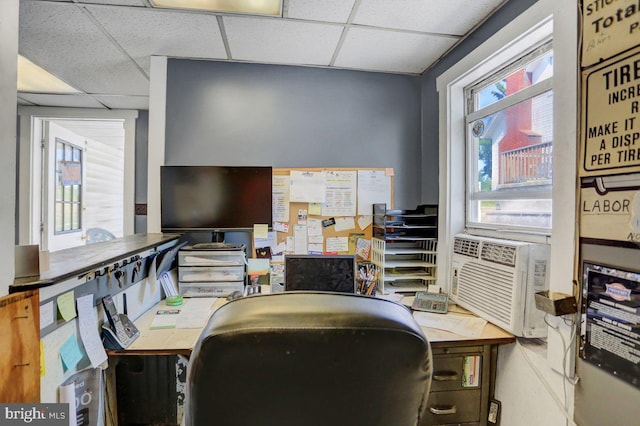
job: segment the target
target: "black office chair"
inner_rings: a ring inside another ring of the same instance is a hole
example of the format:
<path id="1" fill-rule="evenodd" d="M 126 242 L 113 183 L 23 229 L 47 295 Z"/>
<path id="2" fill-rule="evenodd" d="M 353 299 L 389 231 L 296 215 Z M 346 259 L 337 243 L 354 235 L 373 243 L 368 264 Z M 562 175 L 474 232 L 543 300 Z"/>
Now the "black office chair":
<path id="1" fill-rule="evenodd" d="M 408 309 L 394 302 L 358 295 L 332 293 L 288 292 L 235 299 L 223 306 L 213 314 L 195 346 L 188 366 L 186 407 L 186 425 L 252 425 L 304 426 L 363 425 L 401 426 L 419 424 L 426 409 L 432 369 L 430 344 Z"/>

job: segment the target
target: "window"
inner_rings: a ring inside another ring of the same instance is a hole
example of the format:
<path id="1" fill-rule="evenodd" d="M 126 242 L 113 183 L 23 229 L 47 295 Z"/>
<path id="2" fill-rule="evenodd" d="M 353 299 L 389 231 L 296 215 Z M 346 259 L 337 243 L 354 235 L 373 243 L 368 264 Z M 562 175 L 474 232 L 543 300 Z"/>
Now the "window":
<path id="1" fill-rule="evenodd" d="M 553 52 L 550 41 L 525 54 L 498 70 L 465 87 L 466 110 L 465 115 L 467 180 L 466 187 L 466 228 L 482 228 L 539 231 L 550 234 L 552 213 L 553 130 Z"/>
<path id="2" fill-rule="evenodd" d="M 55 234 L 65 233 L 75 231 L 81 231 L 81 201 L 83 153 L 81 149 L 71 144 L 60 138 L 56 138 L 55 160 L 55 188 L 54 201 L 55 217 L 54 222 Z"/>

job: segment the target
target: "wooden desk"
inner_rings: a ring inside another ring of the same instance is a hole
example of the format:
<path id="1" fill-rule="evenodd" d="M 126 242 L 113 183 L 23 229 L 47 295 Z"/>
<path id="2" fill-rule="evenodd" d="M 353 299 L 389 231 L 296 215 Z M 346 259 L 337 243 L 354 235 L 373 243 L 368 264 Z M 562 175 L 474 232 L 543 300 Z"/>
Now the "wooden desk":
<path id="1" fill-rule="evenodd" d="M 184 310 L 188 310 L 193 299 L 185 298 L 185 303 L 180 306 L 167 306 L 162 300 L 146 312 L 139 318 L 135 322 L 136 327 L 140 330 L 140 335 L 126 350 L 116 353 L 119 355 L 182 355 L 189 356 L 203 328 L 187 328 L 150 329 L 150 326 L 158 310 L 177 309 Z M 227 299 L 221 298 L 198 298 L 197 301 L 207 300 L 211 302 L 211 306 L 208 316 L 225 303 Z"/>
<path id="2" fill-rule="evenodd" d="M 203 328 L 183 328 L 149 329 L 158 310 L 174 309 L 187 310 L 194 299 L 200 304 L 207 299 L 211 304 L 207 318 L 218 308 L 226 303 L 226 299 L 214 298 L 204 298 L 192 299 L 186 298 L 182 306 L 167 306 L 163 300 L 152 307 L 134 322 L 141 334 L 126 350 L 120 351 L 109 350 L 109 367 L 107 371 L 108 406 L 106 425 L 130 424 L 178 425 L 184 414 L 184 384 L 186 380 L 186 371 L 188 358 Z"/>
<path id="3" fill-rule="evenodd" d="M 433 365 L 432 383 L 428 403 L 428 411 L 423 425 L 444 425 L 448 424 L 467 425 L 480 425 L 484 426 L 488 424 L 489 405 L 495 394 L 495 380 L 497 367 L 498 345 L 515 342 L 515 336 L 488 322 L 479 337 L 462 336 L 444 330 L 422 327 L 432 347 Z M 477 365 L 478 376 L 476 385 L 470 385 L 464 377 Z M 452 306 L 450 311 L 472 315 L 458 307 Z"/>
<path id="4" fill-rule="evenodd" d="M 170 308 L 161 301 L 138 319 L 135 323 L 140 331 L 140 337 L 125 351 L 110 351 L 109 386 L 114 390 L 116 380 L 127 382 L 118 387 L 118 401 L 110 399 L 111 408 L 120 403 L 119 423 L 139 423 L 163 425 L 179 424 L 184 412 L 184 384 L 186 380 L 187 359 L 200 334 L 201 329 L 149 329 L 157 310 Z M 435 407 L 440 414 L 430 412 L 425 424 L 433 425 L 441 424 L 487 425 L 489 401 L 493 399 L 498 345 L 515 341 L 514 336 L 489 323 L 484 328 L 481 337 L 467 337 L 441 330 L 422 327 L 432 346 L 434 365 L 434 376 L 429 401 L 429 407 Z M 463 386 L 464 364 L 466 360 L 474 360 L 479 366 L 478 386 Z M 212 299 L 211 313 L 226 303 L 226 299 Z M 155 393 L 145 400 L 144 394 L 152 387 Z M 189 299 L 179 308 L 188 309 Z"/>

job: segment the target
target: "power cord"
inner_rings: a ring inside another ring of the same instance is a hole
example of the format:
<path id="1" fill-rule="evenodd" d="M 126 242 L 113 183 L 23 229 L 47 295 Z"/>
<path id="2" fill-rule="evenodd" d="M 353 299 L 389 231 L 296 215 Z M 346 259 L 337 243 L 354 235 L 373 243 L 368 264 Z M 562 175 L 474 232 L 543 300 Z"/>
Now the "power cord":
<path id="1" fill-rule="evenodd" d="M 561 411 L 567 422 L 567 424 L 571 424 L 573 426 L 577 426 L 569 413 L 566 408 L 566 403 L 564 403 L 559 399 L 554 391 L 530 358 L 523 347 L 518 338 L 517 346 L 521 352 L 523 356 L 529 365 L 540 381 L 544 386 L 549 394 L 553 399 L 558 407 Z"/>

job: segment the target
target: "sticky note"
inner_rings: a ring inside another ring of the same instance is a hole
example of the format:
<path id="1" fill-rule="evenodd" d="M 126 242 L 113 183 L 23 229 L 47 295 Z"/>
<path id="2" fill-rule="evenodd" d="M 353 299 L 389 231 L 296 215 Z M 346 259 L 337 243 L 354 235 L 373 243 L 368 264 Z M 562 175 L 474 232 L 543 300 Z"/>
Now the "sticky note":
<path id="1" fill-rule="evenodd" d="M 55 319 L 54 312 L 54 308 L 53 301 L 44 304 L 40 306 L 40 328 L 41 330 L 54 323 Z"/>
<path id="2" fill-rule="evenodd" d="M 308 214 L 311 215 L 321 215 L 322 211 L 322 203 L 309 203 L 308 208 Z"/>
<path id="3" fill-rule="evenodd" d="M 83 357 L 83 353 L 78 345 L 75 333 L 70 336 L 60 348 L 59 352 L 62 358 L 63 366 L 64 371 L 74 368 Z"/>
<path id="4" fill-rule="evenodd" d="M 76 317 L 75 302 L 74 295 L 74 291 L 72 290 L 57 297 L 57 303 L 58 309 L 62 317 L 65 321 L 69 321 L 71 319 Z"/>
<path id="5" fill-rule="evenodd" d="M 266 224 L 254 224 L 254 238 L 267 238 L 268 236 L 268 225 Z"/>

